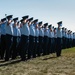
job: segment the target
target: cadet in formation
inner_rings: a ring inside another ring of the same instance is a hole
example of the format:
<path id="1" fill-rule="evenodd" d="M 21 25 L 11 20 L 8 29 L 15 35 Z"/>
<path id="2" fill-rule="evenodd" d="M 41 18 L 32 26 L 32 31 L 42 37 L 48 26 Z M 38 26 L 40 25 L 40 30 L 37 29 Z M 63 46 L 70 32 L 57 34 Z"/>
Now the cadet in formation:
<path id="1" fill-rule="evenodd" d="M 14 18 L 13 19 L 13 15 L 9 15 L 5 17 L 6 18 L 1 19 L 0 24 L 0 30 L 1 34 L 0 35 L 1 35 L 0 40 L 0 58 L 1 60 L 5 59 L 5 61 L 7 61 L 11 59 L 13 60 L 16 59 L 17 56 L 20 56 L 21 60 L 24 61 L 28 59 L 35 58 L 37 57 L 51 54 L 56 53 L 57 58 L 58 57 L 61 56 L 62 49 L 71 48 L 71 47 L 75 47 L 75 32 L 73 32 L 64 27 L 62 27 L 62 21 L 61 21 L 57 23 L 58 27 L 57 28 L 53 26 L 51 25 L 53 24 L 44 23 L 43 25 L 43 21 L 39 21 L 38 19 L 34 19 L 33 17 L 29 18 L 29 15 L 23 16 L 21 20 L 19 22 L 18 18 L 19 19 L 18 17 Z"/>

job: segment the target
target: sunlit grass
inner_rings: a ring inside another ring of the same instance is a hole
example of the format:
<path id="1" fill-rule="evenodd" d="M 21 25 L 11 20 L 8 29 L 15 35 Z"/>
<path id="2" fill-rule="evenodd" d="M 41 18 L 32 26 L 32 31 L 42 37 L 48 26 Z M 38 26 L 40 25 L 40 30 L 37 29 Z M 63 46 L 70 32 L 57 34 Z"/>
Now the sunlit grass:
<path id="1" fill-rule="evenodd" d="M 57 58 L 49 58 L 53 56 L 54 57 L 56 57 L 56 54 L 50 55 L 52 54 L 49 55 L 38 57 L 34 59 L 29 60 L 25 62 L 19 62 L 12 64 L 10 64 L 3 66 L 0 67 L 0 75 L 75 75 L 75 48 L 71 48 L 63 50 L 62 51 L 62 56 Z M 1 61 L 0 64 L 2 64 Z M 3 63 L 5 63 L 4 61 Z M 44 60 L 45 59 L 47 60 Z"/>
<path id="2" fill-rule="evenodd" d="M 75 46 L 74 48 L 70 48 L 62 50 L 63 53 L 75 53 Z"/>

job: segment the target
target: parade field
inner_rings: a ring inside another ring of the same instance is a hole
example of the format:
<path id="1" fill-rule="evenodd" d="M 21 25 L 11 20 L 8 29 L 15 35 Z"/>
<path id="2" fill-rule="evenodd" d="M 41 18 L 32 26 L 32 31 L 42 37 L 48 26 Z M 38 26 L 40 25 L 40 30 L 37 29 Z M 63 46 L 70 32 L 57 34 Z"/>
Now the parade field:
<path id="1" fill-rule="evenodd" d="M 69 48 L 71 49 L 66 49 L 62 51 L 62 56 L 57 58 L 56 59 L 56 55 L 55 54 L 44 56 L 38 57 L 34 59 L 29 60 L 24 62 L 23 61 L 19 61 L 19 59 L 13 61 L 13 60 L 6 62 L 4 62 L 0 60 L 0 75 L 75 75 L 75 48 Z"/>

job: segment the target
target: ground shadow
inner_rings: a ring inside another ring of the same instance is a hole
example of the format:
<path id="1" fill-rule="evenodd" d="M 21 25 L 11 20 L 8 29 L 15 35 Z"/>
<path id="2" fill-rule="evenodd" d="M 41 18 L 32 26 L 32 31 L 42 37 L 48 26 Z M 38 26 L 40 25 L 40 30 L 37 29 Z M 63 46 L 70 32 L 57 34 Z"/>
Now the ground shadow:
<path id="1" fill-rule="evenodd" d="M 42 59 L 45 60 L 57 58 L 58 57 L 49 57 L 47 58 Z"/>
<path id="2" fill-rule="evenodd" d="M 4 61 L 0 61 L 1 63 L 0 62 L 0 67 L 5 66 L 7 66 L 11 64 L 15 64 L 21 62 L 21 60 L 13 60 L 11 61 L 6 62 Z"/>

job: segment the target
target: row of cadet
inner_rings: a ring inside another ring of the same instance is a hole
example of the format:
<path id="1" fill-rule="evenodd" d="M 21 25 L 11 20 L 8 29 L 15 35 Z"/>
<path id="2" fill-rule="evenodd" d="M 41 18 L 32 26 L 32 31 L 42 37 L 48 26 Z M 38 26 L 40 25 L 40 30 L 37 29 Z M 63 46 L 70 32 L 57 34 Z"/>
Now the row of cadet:
<path id="1" fill-rule="evenodd" d="M 62 21 L 61 21 L 57 23 L 58 27 L 56 28 L 54 28 L 54 25 L 53 27 L 51 23 L 50 25 L 47 23 L 43 24 L 43 22 L 42 21 L 38 22 L 38 19 L 33 20 L 33 17 L 29 18 L 29 15 L 23 16 L 21 20 L 19 22 L 18 17 L 14 18 L 13 20 L 12 16 L 13 18 L 13 15 L 10 15 L 6 16 L 6 18 L 1 19 L 0 24 L 0 36 L 1 34 L 0 41 L 0 59 L 5 59 L 5 61 L 7 61 L 11 58 L 12 59 L 16 59 L 17 56 L 20 56 L 21 60 L 24 61 L 31 58 L 35 58 L 39 56 L 44 55 L 42 56 L 54 53 L 56 53 L 57 58 L 58 57 L 61 56 L 61 50 L 66 48 L 70 48 L 75 46 L 75 32 L 74 34 L 71 30 L 67 30 L 67 28 L 62 27 Z"/>

